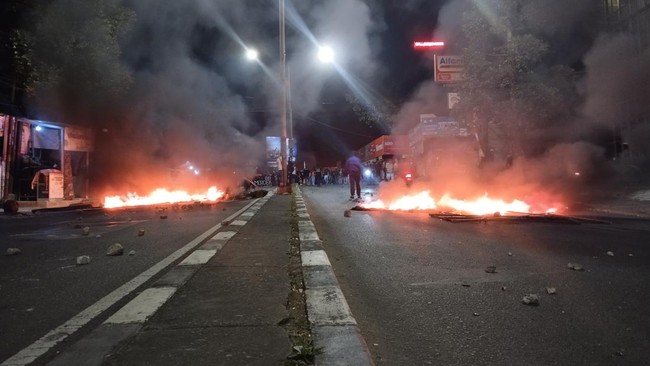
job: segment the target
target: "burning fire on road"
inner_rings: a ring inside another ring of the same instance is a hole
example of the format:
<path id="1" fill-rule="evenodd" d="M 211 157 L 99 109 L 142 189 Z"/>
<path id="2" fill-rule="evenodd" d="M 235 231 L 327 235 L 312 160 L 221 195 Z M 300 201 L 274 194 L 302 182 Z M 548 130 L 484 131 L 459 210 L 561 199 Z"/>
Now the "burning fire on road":
<path id="1" fill-rule="evenodd" d="M 129 193 L 125 196 L 121 196 L 117 195 L 104 197 L 104 208 L 111 208 L 128 207 L 149 205 L 162 204 L 170 204 L 186 202 L 214 202 L 220 199 L 224 196 L 224 192 L 220 190 L 215 186 L 211 186 L 205 193 L 191 194 L 183 190 L 178 190 L 170 191 L 164 188 L 160 188 L 155 190 L 146 196 L 140 196 L 136 193 Z"/>
<path id="2" fill-rule="evenodd" d="M 437 200 L 432 197 L 430 191 L 425 190 L 419 193 L 410 195 L 405 195 L 389 201 L 377 200 L 373 201 L 363 202 L 358 205 L 358 209 L 373 209 L 397 211 L 431 210 L 477 215 L 482 215 L 497 214 L 504 215 L 515 212 L 518 213 L 557 213 L 557 207 L 544 207 L 541 211 L 533 210 L 531 205 L 523 201 L 515 199 L 509 202 L 502 199 L 491 198 L 486 194 L 475 199 L 470 200 L 453 198 L 450 194 L 446 194 Z"/>

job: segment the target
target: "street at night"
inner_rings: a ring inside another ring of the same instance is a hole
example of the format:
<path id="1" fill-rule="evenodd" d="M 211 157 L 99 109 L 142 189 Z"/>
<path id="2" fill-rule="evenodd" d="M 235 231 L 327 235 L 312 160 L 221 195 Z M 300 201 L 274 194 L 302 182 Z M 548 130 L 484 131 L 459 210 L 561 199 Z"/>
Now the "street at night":
<path id="1" fill-rule="evenodd" d="M 457 364 L 468 365 L 487 364 L 576 365 L 643 364 L 649 355 L 646 345 L 650 329 L 648 303 L 649 299 L 650 219 L 608 217 L 591 210 L 585 217 L 611 222 L 611 224 L 597 223 L 479 222 L 454 223 L 432 218 L 425 212 L 353 211 L 351 218 L 344 217 L 343 211 L 353 206 L 346 199 L 346 189 L 339 186 L 302 188 L 309 211 L 353 313 L 357 320 L 376 364 L 397 365 Z M 524 305 L 523 297 L 535 293 L 540 300 L 537 306 Z M 581 265 L 585 271 L 568 269 L 569 262 Z M 556 292 L 549 294 L 546 288 L 554 288 Z M 496 273 L 488 273 L 493 265 Z"/>
<path id="2" fill-rule="evenodd" d="M 645 0 L 183 0 L 12 0 L 0 7 L 0 253 L 0 366 L 245 365 L 321 366 L 422 365 L 647 365 L 650 358 L 650 51 L 650 4 Z"/>

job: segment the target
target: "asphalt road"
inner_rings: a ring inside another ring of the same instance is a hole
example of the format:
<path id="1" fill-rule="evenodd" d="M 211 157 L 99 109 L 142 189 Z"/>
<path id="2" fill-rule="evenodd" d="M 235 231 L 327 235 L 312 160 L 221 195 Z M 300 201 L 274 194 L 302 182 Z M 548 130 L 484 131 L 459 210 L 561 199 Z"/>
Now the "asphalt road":
<path id="1" fill-rule="evenodd" d="M 14 216 L 0 215 L 0 268 L 0 362 L 10 357 L 116 289 L 134 278 L 244 206 L 251 201 L 231 201 L 208 206 L 190 206 L 184 209 L 168 209 L 162 212 L 154 208 L 73 211 L 69 212 L 49 212 L 26 216 Z M 104 254 L 113 243 L 121 243 L 126 250 L 123 256 L 109 257 Z M 76 257 L 83 255 L 91 256 L 91 264 L 80 266 L 76 265 Z M 136 294 L 130 294 L 110 308 L 116 310 Z M 19 248 L 22 253 L 14 256 L 3 255 L 8 248 Z M 85 328 L 91 329 L 106 318 L 99 316 Z M 79 332 L 65 342 L 71 342 L 81 336 L 83 332 Z M 83 235 L 83 227 L 91 228 L 88 236 Z M 144 235 L 138 236 L 139 230 L 144 230 Z M 134 249 L 135 255 L 128 255 Z"/>
<path id="2" fill-rule="evenodd" d="M 637 218 L 606 217 L 611 224 L 588 223 L 577 225 L 553 223 L 452 223 L 432 218 L 427 213 L 413 213 L 356 211 L 348 218 L 342 213 L 355 204 L 348 201 L 348 189 L 342 186 L 302 187 L 306 204 L 348 302 L 377 365 L 648 365 L 650 330 L 650 221 Z M 524 305 L 522 300 L 527 293 L 539 296 L 539 306 Z M 568 268 L 568 263 L 580 264 L 585 271 L 575 271 Z M 496 266 L 496 273 L 485 272 L 488 266 Z M 555 288 L 556 294 L 547 294 L 547 287 Z"/>

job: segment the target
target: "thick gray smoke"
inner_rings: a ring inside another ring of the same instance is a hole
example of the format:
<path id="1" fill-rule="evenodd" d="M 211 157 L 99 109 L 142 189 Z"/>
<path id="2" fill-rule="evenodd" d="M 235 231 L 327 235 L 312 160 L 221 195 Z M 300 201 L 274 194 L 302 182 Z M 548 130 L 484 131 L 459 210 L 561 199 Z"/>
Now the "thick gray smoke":
<path id="1" fill-rule="evenodd" d="M 264 136 L 281 134 L 279 120 L 280 91 L 278 81 L 278 2 L 250 0 L 203 0 L 173 1 L 139 0 L 90 2 L 79 0 L 56 0 L 44 7 L 35 20 L 43 61 L 51 65 L 67 65 L 68 70 L 60 84 L 45 87 L 38 105 L 57 120 L 93 126 L 98 132 L 95 166 L 97 175 L 106 190 L 143 190 L 166 184 L 170 170 L 188 161 L 203 169 L 205 176 L 199 183 L 209 180 L 229 184 L 253 173 L 256 165 L 264 160 Z M 323 84 L 334 71 L 319 64 L 316 58 L 316 46 L 310 37 L 337 50 L 336 62 L 345 67 L 358 67 L 370 72 L 374 69 L 369 41 L 372 25 L 370 11 L 363 1 L 336 0 L 327 2 L 313 1 L 287 2 L 287 51 L 295 113 L 307 114 L 317 109 Z M 134 16 L 129 29 L 120 29 L 120 44 L 108 42 L 105 35 L 115 31 L 97 15 L 120 8 L 123 3 Z M 255 63 L 246 64 L 243 55 L 245 47 L 257 47 L 268 75 Z M 85 37 L 85 48 L 75 53 L 51 52 L 80 37 Z M 77 77 L 90 87 L 75 91 Z M 92 70 L 79 76 L 74 70 Z M 60 58 L 46 57 L 55 54 Z"/>
<path id="2" fill-rule="evenodd" d="M 567 202 L 579 192 L 598 183 L 605 183 L 603 176 L 622 178 L 621 172 L 642 172 L 650 156 L 646 141 L 650 136 L 647 124 L 635 124 L 628 121 L 640 120 L 649 113 L 647 101 L 650 94 L 649 53 L 635 51 L 631 36 L 605 34 L 606 30 L 597 28 L 594 16 L 601 10 L 593 1 L 585 0 L 569 2 L 555 0 L 550 1 L 524 1 L 521 9 L 525 27 L 532 33 L 545 38 L 550 46 L 549 61 L 556 63 L 575 62 L 582 59 L 584 70 L 575 86 L 576 94 L 582 98 L 582 102 L 575 104 L 572 117 L 565 121 L 533 131 L 525 131 L 536 145 L 536 154 L 488 164 L 481 170 L 477 169 L 478 154 L 475 149 L 466 162 L 439 163 L 429 167 L 437 179 L 423 184 L 423 188 L 432 189 L 437 196 L 449 192 L 465 198 L 485 193 L 511 198 L 526 198 L 532 201 Z M 440 87 L 426 81 L 399 112 L 396 131 L 408 130 L 416 123 L 418 114 L 433 113 L 445 116 L 449 111 L 431 103 L 446 92 Z M 456 55 L 462 50 L 465 39 L 461 27 L 462 11 L 471 1 L 454 0 L 442 9 L 434 37 L 445 39 L 450 45 L 446 51 Z M 623 142 L 629 143 L 629 150 L 614 152 L 616 148 L 625 149 Z M 493 6 L 496 1 L 487 1 L 480 6 Z M 475 168 L 463 169 L 458 175 L 457 165 Z M 427 165 L 429 161 L 416 161 L 416 164 Z"/>

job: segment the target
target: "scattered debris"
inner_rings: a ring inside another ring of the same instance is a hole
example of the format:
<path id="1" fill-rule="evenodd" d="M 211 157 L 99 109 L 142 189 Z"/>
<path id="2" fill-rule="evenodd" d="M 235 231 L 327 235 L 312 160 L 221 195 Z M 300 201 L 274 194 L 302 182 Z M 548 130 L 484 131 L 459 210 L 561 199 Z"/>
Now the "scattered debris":
<path id="1" fill-rule="evenodd" d="M 623 349 L 619 350 L 613 353 L 617 356 L 623 357 L 624 355 Z"/>
<path id="2" fill-rule="evenodd" d="M 223 225 L 221 226 L 226 226 L 230 225 L 231 221 L 229 220 L 223 220 L 221 224 Z"/>
<path id="3" fill-rule="evenodd" d="M 629 257 L 633 257 L 633 254 L 631 253 L 628 254 Z"/>
<path id="4" fill-rule="evenodd" d="M 21 254 L 21 250 L 18 248 L 8 248 L 4 254 L 8 256 Z"/>
<path id="5" fill-rule="evenodd" d="M 90 232 L 90 228 L 87 226 L 85 227 L 83 227 L 82 232 L 84 236 L 88 236 Z"/>
<path id="6" fill-rule="evenodd" d="M 479 313 L 475 312 L 474 314 L 473 312 L 473 316 L 479 316 Z"/>
<path id="7" fill-rule="evenodd" d="M 145 232 L 145 231 L 144 229 L 140 229 L 138 232 L 138 236 L 144 236 Z"/>
<path id="8" fill-rule="evenodd" d="M 501 289 L 502 291 L 506 291 L 507 289 L 507 287 L 506 286 L 502 286 Z"/>
<path id="9" fill-rule="evenodd" d="M 568 263 L 567 266 L 570 269 L 576 271 L 584 271 L 584 269 L 581 265 L 574 263 Z"/>
<path id="10" fill-rule="evenodd" d="M 496 268 L 496 266 L 488 266 L 485 270 L 486 273 L 497 273 Z"/>
<path id="11" fill-rule="evenodd" d="M 162 215 L 161 214 L 160 219 L 166 219 L 169 217 L 166 215 Z"/>
<path id="12" fill-rule="evenodd" d="M 611 251 L 607 251 L 606 254 L 609 256 L 613 257 L 614 255 L 615 254 Z"/>
<path id="13" fill-rule="evenodd" d="M 76 261 L 77 265 L 85 265 L 90 263 L 90 257 L 86 255 L 82 255 L 84 256 L 78 256 L 76 259 Z"/>
<path id="14" fill-rule="evenodd" d="M 471 287 L 471 285 L 467 283 L 461 283 L 461 286 L 466 287 Z"/>
<path id="15" fill-rule="evenodd" d="M 119 256 L 123 255 L 124 251 L 124 250 L 123 246 L 119 243 L 115 243 L 109 247 L 106 253 L 107 256 Z"/>
<path id="16" fill-rule="evenodd" d="M 137 253 L 136 252 L 135 250 L 131 250 L 129 253 L 129 256 L 133 256 Z"/>
<path id="17" fill-rule="evenodd" d="M 556 288 L 554 287 L 547 287 L 546 290 L 547 294 L 552 295 L 556 294 Z"/>
<path id="18" fill-rule="evenodd" d="M 537 294 L 528 294 L 523 297 L 522 302 L 527 305 L 534 306 L 540 305 L 539 304 L 539 298 Z"/>
<path id="19" fill-rule="evenodd" d="M 513 256 L 513 253 L 512 252 L 508 252 L 508 256 Z"/>
<path id="20" fill-rule="evenodd" d="M 352 214 L 351 210 L 345 210 L 344 213 L 344 217 L 351 217 Z"/>

